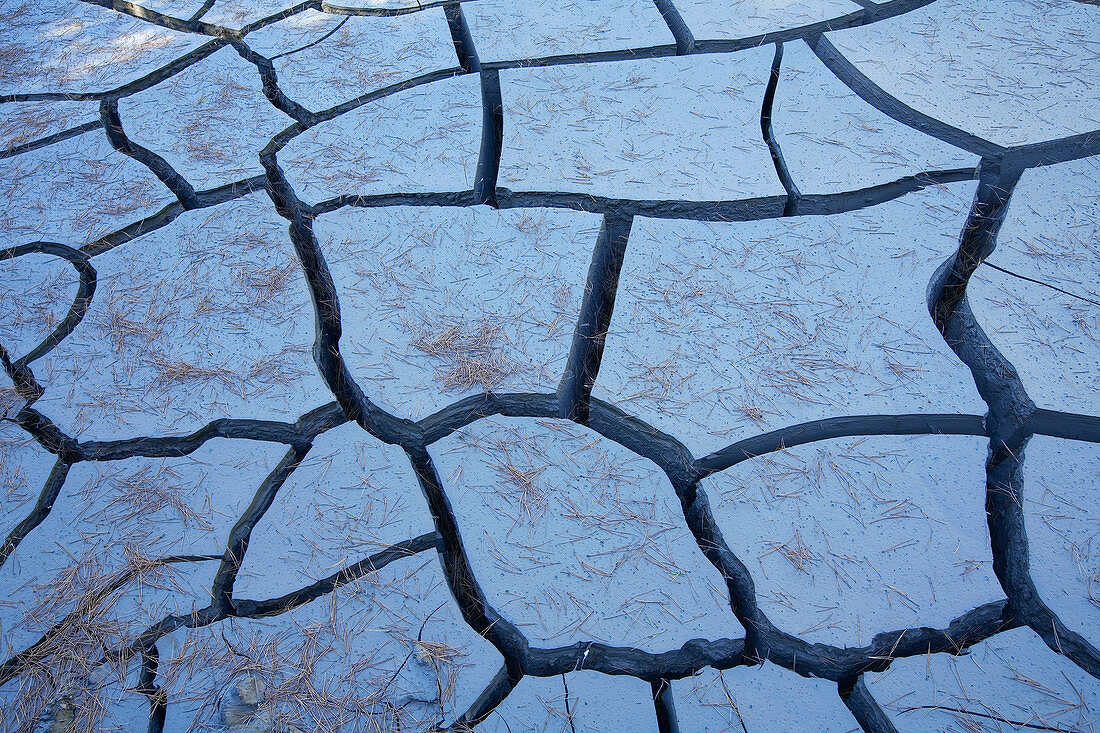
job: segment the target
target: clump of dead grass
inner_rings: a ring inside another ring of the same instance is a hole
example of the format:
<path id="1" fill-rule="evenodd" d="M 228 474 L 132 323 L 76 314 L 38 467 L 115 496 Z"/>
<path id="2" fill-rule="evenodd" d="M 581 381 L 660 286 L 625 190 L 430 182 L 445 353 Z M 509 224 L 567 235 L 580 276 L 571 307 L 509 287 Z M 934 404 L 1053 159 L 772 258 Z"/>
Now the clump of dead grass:
<path id="1" fill-rule="evenodd" d="M 418 327 L 411 345 L 437 362 L 436 379 L 442 383 L 444 391 L 464 391 L 472 389 L 490 391 L 518 371 L 518 364 L 509 357 L 506 350 L 503 329 L 484 318 L 475 323 L 463 322 L 452 323 L 436 329 L 426 326 Z"/>

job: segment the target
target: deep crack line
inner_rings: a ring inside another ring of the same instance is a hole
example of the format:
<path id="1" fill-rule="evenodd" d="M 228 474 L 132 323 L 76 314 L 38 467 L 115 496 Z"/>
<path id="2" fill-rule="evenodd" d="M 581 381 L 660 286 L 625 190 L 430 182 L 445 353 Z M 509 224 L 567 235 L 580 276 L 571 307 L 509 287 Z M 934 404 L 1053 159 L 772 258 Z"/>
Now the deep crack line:
<path id="1" fill-rule="evenodd" d="M 472 35 L 459 2 L 453 1 L 443 4 L 444 13 L 455 50 L 459 65 L 465 73 L 477 73 L 481 72 L 481 66 Z"/>
<path id="2" fill-rule="evenodd" d="M 651 691 L 659 733 L 679 733 L 679 726 L 670 681 L 665 678 L 651 681 Z"/>
<path id="3" fill-rule="evenodd" d="M 768 80 L 761 108 L 760 125 L 764 140 L 769 150 L 777 175 L 787 194 L 787 200 L 783 212 L 784 216 L 796 216 L 801 195 L 790 173 L 773 129 L 773 112 L 774 100 L 780 78 L 783 53 L 783 42 L 777 42 Z"/>
<path id="4" fill-rule="evenodd" d="M 162 157 L 127 138 L 120 119 L 117 98 L 100 102 L 100 110 L 104 129 L 109 142 L 115 150 L 134 159 L 150 170 L 178 200 L 182 206 L 188 209 L 197 208 L 199 204 L 195 191 L 191 184 Z"/>
<path id="5" fill-rule="evenodd" d="M 420 484 L 442 542 L 439 553 L 450 592 L 467 624 L 496 648 L 504 658 L 509 680 L 514 686 L 525 674 L 525 661 L 529 646 L 527 639 L 515 626 L 491 607 L 474 574 L 462 542 L 459 525 L 430 455 L 424 448 L 405 449 Z"/>
<path id="6" fill-rule="evenodd" d="M 164 690 L 155 684 L 159 663 L 159 651 L 155 643 L 147 649 L 141 652 L 142 663 L 137 686 L 133 689 L 147 698 L 150 704 L 150 712 L 147 733 L 161 733 L 164 728 L 167 710 L 167 696 Z"/>
<path id="7" fill-rule="evenodd" d="M 96 119 L 54 134 L 18 145 L 0 152 L 0 160 L 2 160 L 68 140 L 103 126 L 102 119 Z"/>
<path id="8" fill-rule="evenodd" d="M 901 124 L 968 152 L 984 157 L 1002 155 L 1006 148 L 950 125 L 916 110 L 888 93 L 868 78 L 837 50 L 825 36 L 818 35 L 806 38 L 806 42 L 826 67 L 846 86 L 867 103 Z"/>
<path id="9" fill-rule="evenodd" d="M 755 457 L 809 443 L 843 437 L 882 435 L 918 435 L 937 434 L 979 436 L 988 436 L 984 417 L 979 415 L 933 414 L 902 414 L 898 415 L 870 415 L 833 417 L 786 427 L 744 439 L 697 460 L 694 465 L 700 479 Z"/>
<path id="10" fill-rule="evenodd" d="M 589 420 L 591 393 L 599 372 L 608 331 L 612 319 L 619 279 L 625 256 L 633 220 L 632 216 L 605 215 L 598 234 L 591 261 L 578 318 L 565 370 L 557 391 L 561 417 L 586 425 Z"/>
<path id="11" fill-rule="evenodd" d="M 91 264 L 86 253 L 63 244 L 41 241 L 18 246 L 0 251 L 0 261 L 16 258 L 31 253 L 45 254 L 61 258 L 69 262 L 77 272 L 78 278 L 77 292 L 67 313 L 57 325 L 42 341 L 26 354 L 16 359 L 12 367 L 17 372 L 25 368 L 30 364 L 50 352 L 74 331 L 83 320 L 91 304 L 97 285 L 97 272 Z"/>
<path id="12" fill-rule="evenodd" d="M 497 182 L 502 152 L 504 127 L 503 104 L 499 73 L 496 69 L 483 69 L 480 73 L 480 82 L 483 110 L 481 143 L 475 176 L 474 197 L 476 203 L 484 204 L 497 208 Z"/>
<path id="13" fill-rule="evenodd" d="M 270 145 L 259 154 L 268 179 L 267 191 L 279 215 L 289 221 L 290 238 L 304 273 L 314 307 L 316 335 L 313 350 L 313 357 L 325 382 L 348 418 L 355 421 L 370 434 L 386 443 L 399 444 L 404 447 L 421 445 L 422 435 L 416 424 L 388 413 L 371 402 L 351 375 L 339 351 L 339 343 L 342 333 L 339 298 L 332 277 L 313 231 L 312 220 L 305 213 L 278 163 L 275 153 Z"/>
<path id="14" fill-rule="evenodd" d="M 277 75 L 271 60 L 254 51 L 244 41 L 234 41 L 230 44 L 244 60 L 254 65 L 257 69 L 261 78 L 263 94 L 274 107 L 296 121 L 307 126 L 311 126 L 316 123 L 316 115 L 295 101 L 286 96 L 279 86 Z"/>
<path id="15" fill-rule="evenodd" d="M 47 479 L 31 512 L 11 530 L 0 549 L 0 568 L 4 565 L 11 553 L 15 551 L 24 538 L 47 518 L 58 497 L 67 477 L 71 464 L 63 459 L 58 459 Z"/>
<path id="16" fill-rule="evenodd" d="M 672 34 L 676 42 L 677 55 L 688 55 L 694 53 L 695 39 L 690 29 L 674 4 L 672 0 L 654 0 L 654 3 Z"/>
<path id="17" fill-rule="evenodd" d="M 971 371 L 979 393 L 990 408 L 986 424 L 991 439 L 986 467 L 986 508 L 994 572 L 1009 600 L 1008 613 L 1031 627 L 1053 651 L 1065 656 L 1094 677 L 1100 678 L 1100 651 L 1079 634 L 1070 630 L 1040 597 L 1030 574 L 1029 540 L 1026 532 L 1023 505 L 1023 454 L 1031 435 L 1028 426 L 1037 412 L 1014 366 L 999 352 L 974 317 L 966 297 L 967 283 L 979 265 L 994 251 L 999 230 L 1007 214 L 1012 193 L 1022 171 L 997 157 L 982 159 L 979 182 L 957 251 L 934 276 L 929 297 L 929 311 L 947 344 Z"/>
<path id="18" fill-rule="evenodd" d="M 211 608 L 218 614 L 235 615 L 235 602 L 232 596 L 236 578 L 244 562 L 252 531 L 273 503 L 279 490 L 308 453 L 310 445 L 293 447 L 289 450 L 256 491 L 252 501 L 242 514 L 230 532 L 223 557 L 211 587 Z"/>

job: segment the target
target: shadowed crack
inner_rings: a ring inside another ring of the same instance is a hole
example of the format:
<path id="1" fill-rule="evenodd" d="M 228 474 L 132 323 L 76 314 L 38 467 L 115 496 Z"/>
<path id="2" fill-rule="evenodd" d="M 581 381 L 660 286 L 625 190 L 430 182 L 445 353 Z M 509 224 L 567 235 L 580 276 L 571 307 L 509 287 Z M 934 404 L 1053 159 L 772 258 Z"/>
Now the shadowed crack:
<path id="1" fill-rule="evenodd" d="M 1063 654 L 1094 677 L 1100 677 L 1100 651 L 1079 634 L 1068 629 L 1040 598 L 1030 574 L 1030 563 L 1022 500 L 1024 451 L 1031 434 L 1028 428 L 1037 411 L 1014 367 L 996 348 L 976 321 L 964 294 L 973 271 L 995 250 L 997 235 L 1007 213 L 1012 193 L 1022 171 L 1014 165 L 1004 165 L 999 157 L 982 159 L 979 184 L 956 254 L 943 265 L 932 281 L 928 309 L 948 345 L 972 371 L 978 392 L 990 407 L 986 425 L 991 439 L 986 468 L 987 478 L 986 505 L 994 571 L 1009 600 L 1009 614 L 1031 627 L 1053 651 Z M 1043 414 L 1038 423 L 1049 422 L 1051 415 Z"/>
<path id="2" fill-rule="evenodd" d="M 651 687 L 659 733 L 679 733 L 679 727 L 672 693 L 669 680 L 665 679 L 651 681 Z"/>
<path id="3" fill-rule="evenodd" d="M 415 424 L 389 414 L 374 405 L 351 376 L 339 352 L 339 341 L 342 332 L 338 297 L 332 278 L 313 232 L 312 221 L 302 210 L 297 198 L 279 166 L 274 153 L 268 147 L 260 155 L 269 181 L 268 192 L 279 214 L 290 221 L 290 237 L 306 277 L 315 311 L 317 334 L 313 354 L 322 376 L 348 418 L 355 421 L 371 434 L 386 442 L 415 446 L 419 438 Z"/>
<path id="4" fill-rule="evenodd" d="M 406 450 L 426 499 L 442 543 L 440 555 L 449 588 L 467 624 L 492 644 L 504 657 L 509 679 L 517 682 L 525 672 L 524 663 L 528 648 L 527 640 L 512 623 L 500 616 L 488 603 L 483 592 L 474 575 L 461 540 L 458 524 L 429 454 L 423 449 Z"/>
<path id="5" fill-rule="evenodd" d="M 862 728 L 870 733 L 898 733 L 891 720 L 874 699 L 864 683 L 861 676 L 848 695 L 842 697 L 846 705 Z"/>
<path id="6" fill-rule="evenodd" d="M 872 415 L 829 418 L 778 429 L 768 433 L 744 439 L 696 461 L 695 466 L 700 478 L 725 470 L 741 462 L 760 455 L 808 443 L 843 437 L 863 435 L 916 435 L 941 434 L 987 436 L 984 418 L 976 415 L 910 414 L 906 415 Z"/>
<path id="7" fill-rule="evenodd" d="M 28 365 L 51 351 L 69 335 L 81 323 L 91 304 L 97 286 L 97 273 L 85 253 L 62 244 L 47 242 L 35 242 L 0 251 L 0 261 L 16 258 L 27 254 L 36 253 L 60 257 L 72 264 L 78 275 L 78 288 L 72 304 L 66 315 L 43 341 L 26 354 L 16 359 L 12 367 L 17 373 L 25 369 Z"/>
<path id="8" fill-rule="evenodd" d="M 19 545 L 25 537 L 46 519 L 66 480 L 71 463 L 59 459 L 55 464 L 40 493 L 37 502 L 31 511 L 8 535 L 0 549 L 0 567 L 4 564 L 9 556 Z"/>
<path id="9" fill-rule="evenodd" d="M 887 93 L 863 74 L 835 48 L 827 38 L 819 35 L 806 38 L 807 43 L 822 62 L 837 78 L 862 99 L 883 113 L 904 125 L 961 149 L 983 157 L 999 155 L 1005 153 L 1005 148 L 966 132 L 916 110 Z"/>
<path id="10" fill-rule="evenodd" d="M 274 107 L 301 124 L 309 126 L 316 123 L 314 113 L 287 97 L 278 84 L 277 74 L 271 60 L 255 52 L 243 41 L 233 41 L 231 45 L 244 60 L 256 66 L 260 76 L 264 95 Z"/>
<path id="11" fill-rule="evenodd" d="M 654 3 L 676 41 L 677 55 L 688 55 L 694 52 L 695 40 L 691 31 L 675 6 L 672 0 L 654 0 Z"/>
<path id="12" fill-rule="evenodd" d="M 654 0 L 676 44 L 480 63 L 459 0 L 350 8 L 309 0 L 234 30 L 200 21 L 216 2 L 208 0 L 186 21 L 122 0 L 84 0 L 161 27 L 215 38 L 168 64 L 109 92 L 6 94 L 0 102 L 80 100 L 100 102 L 100 119 L 0 152 L 2 160 L 103 127 L 113 148 L 143 163 L 179 200 L 79 249 L 41 241 L 0 250 L 0 261 L 34 252 L 66 258 L 81 277 L 77 296 L 63 321 L 33 351 L 13 361 L 0 346 L 3 365 L 27 404 L 11 419 L 57 459 L 32 511 L 12 530 L 0 552 L 0 564 L 47 517 L 74 462 L 185 456 L 214 438 L 260 440 L 290 446 L 278 465 L 258 487 L 248 508 L 237 519 L 221 556 L 183 556 L 153 562 L 219 561 L 208 608 L 166 616 L 126 643 L 105 651 L 104 661 L 141 658 L 137 691 L 150 701 L 149 731 L 164 729 L 167 699 L 157 683 L 158 640 L 178 629 L 205 626 L 231 618 L 267 618 L 304 606 L 411 554 L 437 550 L 449 590 L 467 624 L 501 652 L 505 665 L 451 728 L 462 731 L 488 717 L 526 674 L 548 678 L 584 669 L 650 681 L 658 730 L 678 729 L 669 683 L 710 667 L 721 670 L 769 660 L 795 673 L 835 681 L 840 696 L 864 731 L 894 731 L 893 724 L 869 693 L 861 675 L 887 669 L 894 659 L 930 654 L 959 654 L 1000 632 L 1026 625 L 1093 676 L 1100 676 L 1100 653 L 1045 606 L 1030 578 L 1021 500 L 1023 452 L 1032 433 L 1100 443 L 1100 418 L 1035 408 L 1017 375 L 974 320 L 965 297 L 969 277 L 992 252 L 1016 182 L 1024 169 L 1100 154 L 1100 130 L 1007 149 L 914 110 L 872 83 L 821 34 L 890 18 L 929 5 L 932 0 L 858 1 L 862 8 L 839 18 L 733 40 L 696 40 L 671 0 Z M 841 415 L 755 435 L 697 460 L 680 440 L 592 396 L 633 217 L 750 222 L 795 215 L 822 216 L 857 211 L 930 186 L 977 179 L 977 191 L 957 252 L 937 273 L 929 297 L 929 312 L 948 344 L 971 371 L 990 414 Z M 316 330 L 313 361 L 337 401 L 304 415 L 295 424 L 249 419 L 216 419 L 191 435 L 78 442 L 30 405 L 42 391 L 28 365 L 63 341 L 82 320 L 95 293 L 96 274 L 90 258 L 168 225 L 187 209 L 210 207 L 263 189 L 287 225 L 312 298 Z M 426 448 L 461 428 L 491 415 L 571 419 L 654 463 L 670 479 L 697 547 L 723 576 L 731 609 L 745 629 L 745 639 L 691 640 L 678 649 L 655 653 L 590 641 L 555 649 L 532 648 L 518 628 L 492 608 L 473 570 L 450 502 Z M 775 627 L 758 606 L 752 574 L 725 542 L 700 480 L 747 459 L 802 444 L 848 436 L 921 434 L 988 436 L 987 503 L 994 569 L 1008 599 L 974 608 L 941 629 L 921 627 L 878 633 L 866 647 L 844 648 L 806 642 Z M 469 207 L 483 204 L 501 208 L 552 208 L 602 214 L 603 218 L 563 379 L 556 393 L 476 393 L 416 422 L 396 417 L 371 402 L 340 355 L 341 313 L 338 292 L 313 229 L 314 218 L 347 207 Z M 502 69 L 612 62 L 677 55 L 733 53 L 767 44 L 776 46 L 759 122 L 785 195 L 728 201 L 633 200 L 554 191 L 512 191 L 497 186 L 503 136 Z M 233 598 L 233 587 L 255 527 L 320 434 L 351 419 L 377 439 L 403 448 L 426 499 L 437 531 L 397 543 L 284 596 L 259 601 Z M 468 73 L 480 74 L 483 123 L 478 166 L 472 191 L 344 195 L 311 205 L 300 202 L 277 161 L 278 151 L 307 129 L 399 92 Z M 832 73 L 864 100 L 907 127 L 983 157 L 979 168 L 928 171 L 861 190 L 801 196 L 771 129 L 784 43 L 805 39 Z M 164 159 L 126 138 L 116 100 L 155 86 L 228 44 L 258 70 L 267 102 L 296 121 L 273 138 L 260 156 L 265 174 L 197 193 Z M 309 48 L 334 34 L 348 19 L 307 45 L 267 59 L 242 40 L 250 33 L 309 10 L 345 15 L 398 16 L 442 5 L 459 67 L 434 70 L 373 90 L 329 109 L 312 113 L 281 91 L 272 60 Z M 30 647 L 0 665 L 0 683 L 47 662 L 54 644 L 78 618 L 70 614 Z M 123 572 L 96 595 L 102 600 L 129 582 Z"/>
<path id="13" fill-rule="evenodd" d="M 176 197 L 184 208 L 191 209 L 200 206 L 195 191 L 191 184 L 181 175 L 161 156 L 129 140 L 125 135 L 119 115 L 117 100 L 103 100 L 100 104 L 102 123 L 108 139 L 113 148 L 139 162 L 151 171 Z"/>
<path id="14" fill-rule="evenodd" d="M 159 652 L 157 646 L 153 644 L 141 653 L 141 670 L 134 691 L 147 697 L 150 704 L 149 724 L 147 729 L 148 733 L 157 733 L 164 730 L 167 711 L 167 697 L 165 691 L 156 684 L 156 677 L 159 664 Z"/>
<path id="15" fill-rule="evenodd" d="M 774 99 L 780 77 L 783 54 L 783 43 L 776 43 L 768 82 L 762 104 L 760 123 L 762 134 L 767 145 L 778 177 L 787 193 L 787 201 L 784 207 L 784 216 L 794 216 L 798 211 L 798 205 L 801 195 L 788 169 L 779 144 L 775 137 L 772 124 Z"/>
<path id="16" fill-rule="evenodd" d="M 561 417 L 588 425 L 592 389 L 598 375 L 607 334 L 612 318 L 620 274 L 624 259 L 633 217 L 609 216 L 604 217 L 596 242 L 565 371 L 558 389 L 558 396 Z"/>
<path id="17" fill-rule="evenodd" d="M 228 39 L 236 38 L 239 34 L 231 29 L 197 20 L 185 20 L 163 14 L 127 0 L 82 0 L 82 2 L 112 10 L 118 13 L 139 19 L 151 24 L 180 32 L 200 34 Z"/>

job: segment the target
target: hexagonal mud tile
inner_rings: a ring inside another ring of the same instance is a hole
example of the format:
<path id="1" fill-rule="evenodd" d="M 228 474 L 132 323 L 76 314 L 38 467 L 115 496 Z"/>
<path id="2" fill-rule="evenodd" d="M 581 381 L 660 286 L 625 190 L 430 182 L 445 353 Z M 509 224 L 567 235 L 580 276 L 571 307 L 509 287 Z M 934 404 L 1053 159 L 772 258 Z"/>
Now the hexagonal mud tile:
<path id="1" fill-rule="evenodd" d="M 915 626 L 946 627 L 952 619 L 978 606 L 1005 598 L 993 572 L 985 515 L 985 439 L 962 436 L 889 437 L 876 436 L 825 441 L 747 460 L 702 482 L 710 497 L 716 521 L 732 551 L 745 563 L 754 578 L 760 607 L 779 628 L 812 641 L 852 647 L 867 645 L 876 633 Z"/>
<path id="2" fill-rule="evenodd" d="M 835 216 L 724 224 L 635 219 L 618 287 L 618 295 L 601 370 L 593 393 L 683 441 L 698 456 L 756 433 L 836 415 L 962 412 L 985 414 L 970 373 L 945 344 L 928 313 L 926 287 L 939 264 L 956 249 L 972 184 L 965 183 L 918 192 L 879 206 Z"/>
<path id="3" fill-rule="evenodd" d="M 561 379 L 575 326 L 590 255 L 599 227 L 598 216 L 542 209 L 495 211 L 485 208 L 392 208 L 383 209 L 347 209 L 322 216 L 314 226 L 331 269 L 341 302 L 343 325 L 342 354 L 368 397 L 396 413 L 419 419 L 467 395 L 488 391 L 552 391 Z"/>
<path id="4" fill-rule="evenodd" d="M 692 638 L 737 638 L 744 630 L 732 614 L 724 581 L 718 571 L 707 561 L 686 526 L 676 495 L 666 477 L 650 462 L 578 425 L 558 420 L 488 418 L 464 428 L 430 448 L 461 529 L 467 555 L 490 604 L 527 634 L 533 645 L 558 647 L 578 641 L 595 641 L 653 651 L 673 650 Z"/>
<path id="5" fill-rule="evenodd" d="M 699 56 L 510 70 L 501 73 L 505 126 L 499 185 L 517 190 L 568 191 L 634 199 L 719 200 L 785 195 L 759 130 L 759 116 L 771 59 L 768 49 L 754 49 L 730 56 Z"/>
<path id="6" fill-rule="evenodd" d="M 91 438 L 112 439 L 127 435 L 190 432 L 221 416 L 291 420 L 331 400 L 310 356 L 313 337 L 313 312 L 301 272 L 286 232 L 286 223 L 270 209 L 263 194 L 255 194 L 210 209 L 184 213 L 171 224 L 94 258 L 100 281 L 89 311 L 73 334 L 43 359 L 36 373 L 47 392 L 37 406 L 73 433 Z"/>

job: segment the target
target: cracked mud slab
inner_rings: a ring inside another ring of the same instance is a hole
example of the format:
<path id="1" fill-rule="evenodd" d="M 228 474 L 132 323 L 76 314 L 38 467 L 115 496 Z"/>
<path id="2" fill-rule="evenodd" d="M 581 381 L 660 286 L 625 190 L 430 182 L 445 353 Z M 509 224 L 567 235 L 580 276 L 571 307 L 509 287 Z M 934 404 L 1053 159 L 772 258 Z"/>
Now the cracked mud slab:
<path id="1" fill-rule="evenodd" d="M 824 680 L 793 676 L 781 668 L 766 662 L 757 668 L 719 671 L 710 669 L 697 676 L 672 683 L 681 731 L 693 733 L 726 730 L 757 730 L 780 729 L 794 733 L 841 733 L 858 730 L 857 723 L 836 693 L 835 684 Z"/>
<path id="2" fill-rule="evenodd" d="M 289 180 L 304 200 L 317 202 L 340 195 L 357 195 L 417 191 L 454 191 L 466 189 L 473 183 L 480 137 L 481 106 L 476 78 L 461 77 L 439 81 L 399 92 L 372 104 L 365 104 L 331 121 L 324 122 L 294 138 L 282 153 Z"/>
<path id="3" fill-rule="evenodd" d="M 774 109 L 774 131 L 797 187 L 804 193 L 824 193 L 850 190 L 888 183 L 899 178 L 927 171 L 970 167 L 977 164 L 978 157 L 907 127 L 866 103 L 828 71 L 804 42 L 785 43 Z"/>
<path id="4" fill-rule="evenodd" d="M 805 26 L 840 17 L 859 10 L 859 4 L 846 0 L 739 0 L 716 7 L 706 0 L 678 0 L 675 5 L 682 15 L 689 28 L 697 39 L 739 39 L 799 26 Z"/>
<path id="5" fill-rule="evenodd" d="M 578 212 L 545 210 L 503 211 L 451 208 L 345 209 L 319 218 L 316 229 L 342 300 L 352 312 L 374 313 L 372 319 L 350 319 L 345 329 L 344 354 L 354 370 L 371 383 L 378 402 L 400 414 L 419 420 L 464 396 L 487 391 L 537 392 L 555 388 L 566 358 L 584 284 L 585 259 L 599 225 L 599 218 Z"/>
<path id="6" fill-rule="evenodd" d="M 903 438 L 884 436 L 821 442 L 753 459 L 705 480 L 704 485 L 712 499 L 714 514 L 733 551 L 745 561 L 755 580 L 759 604 L 777 626 L 811 641 L 858 648 L 868 642 L 878 628 L 942 627 L 972 607 L 1004 597 L 994 575 L 985 527 L 984 476 L 985 440 L 958 436 Z"/>
<path id="7" fill-rule="evenodd" d="M 655 5 L 647 0 L 611 0 L 607 2 L 589 2 L 585 0 L 552 0 L 545 2 L 524 4 L 500 0 L 476 0 L 463 8 L 481 61 L 497 61 L 637 48 L 673 43 L 673 38 Z"/>
<path id="8" fill-rule="evenodd" d="M 685 526 L 668 481 L 655 481 L 653 465 L 616 445 L 565 421 L 490 419 L 459 431 L 432 448 L 446 489 L 457 495 L 456 516 L 476 574 L 482 577 L 487 598 L 534 641 L 545 646 L 565 646 L 578 641 L 596 641 L 653 651 L 678 647 L 693 638 L 738 637 L 740 625 L 728 608 L 728 597 L 721 576 L 710 567 Z"/>
<path id="9" fill-rule="evenodd" d="M 0 174 L 4 182 L 5 195 L 0 210 L 5 230 L 22 241 L 51 240 L 78 246 L 154 213 L 172 200 L 172 196 L 152 173 L 139 163 L 113 150 L 101 130 L 92 130 L 69 140 L 0 161 Z"/>
<path id="10" fill-rule="evenodd" d="M 981 413 L 985 410 L 965 368 L 946 347 L 927 311 L 924 292 L 933 273 L 952 248 L 953 232 L 962 226 L 970 184 L 957 184 L 849 214 L 730 224 L 635 220 L 600 379 L 594 392 L 683 441 L 697 456 L 717 450 L 749 435 L 850 411 L 868 414 L 953 411 Z"/>
<path id="11" fill-rule="evenodd" d="M 645 199 L 690 199 L 713 200 L 759 197 L 783 193 L 757 129 L 770 53 L 760 48 L 737 56 L 736 63 L 712 56 L 514 70 L 502 74 L 505 132 L 500 174 L 500 185 L 519 190 L 566 190 L 603 196 Z"/>
<path id="12" fill-rule="evenodd" d="M 0 732 L 590 731 L 833 730 L 1096 730 L 1100 655 L 1096 637 L 1097 307 L 1098 10 L 1093 0 L 1014 0 L 994 6 L 970 0 L 644 0 L 454 1 L 88 0 L 54 6 L 0 5 L 0 426 Z"/>
<path id="13" fill-rule="evenodd" d="M 1053 0 L 1037 4 L 1022 0 L 1012 0 L 993 7 L 976 0 L 948 0 L 870 26 L 835 32 L 827 36 L 852 63 L 875 83 L 919 111 L 1003 147 L 1033 143 L 1096 130 L 1099 124 L 1097 88 L 1091 82 L 1100 31 L 1100 18 L 1094 9 L 1070 0 Z"/>
<path id="14" fill-rule="evenodd" d="M 425 73 L 454 65 L 454 50 L 442 9 L 435 8 L 408 16 L 388 17 L 347 17 L 340 21 L 329 15 L 317 14 L 318 21 L 306 27 L 312 31 L 307 35 L 304 28 L 294 37 L 293 31 L 301 16 L 296 16 L 258 32 L 271 38 L 258 39 L 252 34 L 247 39 L 254 48 L 258 40 L 272 49 L 264 54 L 273 57 L 281 88 L 288 96 L 314 111 L 329 108 L 365 93 Z"/>
<path id="15" fill-rule="evenodd" d="M 196 430 L 214 417 L 292 418 L 327 401 L 323 385 L 312 371 L 308 296 L 281 222 L 257 194 L 204 211 L 184 213 L 176 221 L 142 239 L 142 249 L 119 248 L 97 256 L 98 295 L 77 330 L 43 363 L 42 380 L 56 386 L 39 404 L 40 408 L 81 437 L 100 439 L 171 432 L 177 434 Z M 92 372 L 97 379 L 80 378 Z"/>
<path id="16" fill-rule="evenodd" d="M 1094 680 L 1047 648 L 1029 630 L 1020 629 L 1004 633 L 973 648 L 968 655 L 960 657 L 938 656 L 901 661 L 881 676 L 868 674 L 868 687 L 887 711 L 899 731 L 943 731 L 972 730 L 980 733 L 1017 729 L 1091 730 L 1095 727 L 1098 692 Z"/>
<path id="17" fill-rule="evenodd" d="M 254 68 L 231 48 L 223 48 L 156 87 L 122 99 L 119 106 L 120 117 L 129 138 L 162 156 L 197 189 L 214 188 L 263 172 L 257 156 L 269 139 L 292 122 L 291 118 L 275 109 L 264 97 L 260 80 Z"/>

